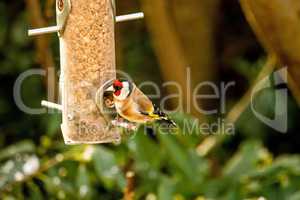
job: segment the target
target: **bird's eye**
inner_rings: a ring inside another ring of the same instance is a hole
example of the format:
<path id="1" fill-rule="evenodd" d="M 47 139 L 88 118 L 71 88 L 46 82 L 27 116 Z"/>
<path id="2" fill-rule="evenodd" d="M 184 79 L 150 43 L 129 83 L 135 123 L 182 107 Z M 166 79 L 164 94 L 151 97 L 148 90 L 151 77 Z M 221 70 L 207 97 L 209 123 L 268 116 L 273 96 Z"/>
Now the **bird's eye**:
<path id="1" fill-rule="evenodd" d="M 117 90 L 121 90 L 123 88 L 120 86 L 115 86 L 116 91 Z"/>

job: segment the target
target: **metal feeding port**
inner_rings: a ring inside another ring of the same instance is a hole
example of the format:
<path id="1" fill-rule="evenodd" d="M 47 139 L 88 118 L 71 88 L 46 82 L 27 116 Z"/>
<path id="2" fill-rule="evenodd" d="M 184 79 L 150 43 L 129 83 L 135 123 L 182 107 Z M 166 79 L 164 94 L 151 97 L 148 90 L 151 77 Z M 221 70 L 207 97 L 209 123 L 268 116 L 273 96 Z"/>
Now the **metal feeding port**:
<path id="1" fill-rule="evenodd" d="M 116 16 L 114 1 L 104 0 L 57 0 L 56 5 L 57 25 L 49 27 L 29 30 L 28 33 L 31 36 L 49 33 L 57 33 L 59 37 L 60 51 L 60 66 L 61 70 L 59 85 L 61 97 L 61 105 L 43 100 L 41 105 L 62 111 L 62 122 L 61 127 L 64 140 L 66 144 L 85 144 L 108 143 L 115 143 L 120 141 L 120 136 L 119 127 L 132 130 L 136 129 L 135 125 L 128 123 L 117 116 L 115 110 L 113 100 L 113 92 L 105 90 L 111 85 L 116 76 L 115 45 L 115 22 L 120 22 L 143 18 L 144 13 L 137 13 L 126 15 Z"/>

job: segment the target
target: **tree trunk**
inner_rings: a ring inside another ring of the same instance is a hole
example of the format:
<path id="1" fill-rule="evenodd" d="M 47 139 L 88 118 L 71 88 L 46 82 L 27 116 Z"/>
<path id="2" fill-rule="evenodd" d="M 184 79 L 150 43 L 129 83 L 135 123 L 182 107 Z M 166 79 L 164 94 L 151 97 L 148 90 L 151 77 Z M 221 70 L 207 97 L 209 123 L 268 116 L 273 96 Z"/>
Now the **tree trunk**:
<path id="1" fill-rule="evenodd" d="M 188 4 L 186 0 L 172 0 L 172 12 L 174 17 L 175 27 L 177 31 L 180 40 L 184 49 L 184 52 L 188 62 L 191 69 L 192 79 L 192 86 L 195 87 L 199 83 L 205 81 L 213 81 L 216 79 L 217 69 L 215 60 L 215 32 L 217 21 L 217 16 L 219 9 L 219 0 L 188 0 Z M 205 92 L 204 88 L 199 92 Z"/>
<path id="2" fill-rule="evenodd" d="M 241 5 L 247 18 L 247 19 L 261 42 L 264 46 L 268 53 L 276 55 L 282 66 L 281 67 L 287 66 L 288 70 L 288 84 L 299 105 L 300 105 L 300 29 L 300 0 L 275 0 L 271 1 L 267 0 L 241 0 Z"/>
<path id="3" fill-rule="evenodd" d="M 173 108 L 179 104 L 183 105 L 182 111 L 189 113 L 204 121 L 203 115 L 196 108 L 193 104 L 192 93 L 195 86 L 200 82 L 214 80 L 215 76 L 214 56 L 213 19 L 214 14 L 210 14 L 216 11 L 215 7 L 209 3 L 195 0 L 191 5 L 187 5 L 184 0 L 173 1 L 171 5 L 165 0 L 142 0 L 142 6 L 146 16 L 147 25 L 153 41 L 155 51 L 160 63 L 164 81 L 175 81 L 181 86 L 182 92 L 182 103 L 174 100 L 172 102 Z M 168 94 L 178 94 L 178 90 L 174 87 L 169 87 Z M 203 102 L 198 102 L 200 108 Z M 204 90 L 200 90 L 199 93 L 204 93 Z M 191 70 L 189 74 L 189 69 Z"/>

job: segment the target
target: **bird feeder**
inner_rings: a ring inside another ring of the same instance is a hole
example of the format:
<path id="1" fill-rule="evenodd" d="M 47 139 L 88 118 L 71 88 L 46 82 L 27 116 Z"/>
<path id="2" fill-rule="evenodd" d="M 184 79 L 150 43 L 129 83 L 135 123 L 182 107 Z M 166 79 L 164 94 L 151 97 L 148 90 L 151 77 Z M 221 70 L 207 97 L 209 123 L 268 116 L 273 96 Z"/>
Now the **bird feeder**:
<path id="1" fill-rule="evenodd" d="M 60 60 L 61 70 L 59 86 L 61 95 L 61 104 L 51 102 L 43 101 L 42 105 L 50 108 L 62 110 L 62 121 L 61 128 L 64 140 L 66 144 L 89 144 L 119 142 L 120 136 L 118 129 L 110 120 L 111 118 L 99 108 L 99 104 L 106 103 L 105 96 L 105 90 L 112 80 L 116 78 L 115 39 L 114 28 L 115 22 L 119 22 L 142 18 L 144 13 L 138 13 L 120 16 L 115 17 L 115 5 L 113 0 L 56 0 L 57 25 L 52 27 L 29 30 L 29 35 L 31 36 L 57 32 L 59 37 L 60 49 Z M 96 101 L 100 98 L 100 102 Z"/>

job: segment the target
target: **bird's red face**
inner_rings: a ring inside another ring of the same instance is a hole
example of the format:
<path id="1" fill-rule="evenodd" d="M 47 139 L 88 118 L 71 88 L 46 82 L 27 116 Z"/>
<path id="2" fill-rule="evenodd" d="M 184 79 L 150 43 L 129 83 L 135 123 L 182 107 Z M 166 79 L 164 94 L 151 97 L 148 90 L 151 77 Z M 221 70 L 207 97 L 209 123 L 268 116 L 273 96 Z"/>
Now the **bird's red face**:
<path id="1" fill-rule="evenodd" d="M 114 90 L 114 95 L 119 96 L 121 93 L 121 91 L 123 87 L 123 83 L 121 81 L 117 80 L 115 80 L 113 84 L 113 87 L 115 91 Z"/>

